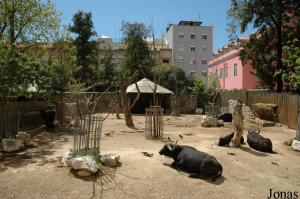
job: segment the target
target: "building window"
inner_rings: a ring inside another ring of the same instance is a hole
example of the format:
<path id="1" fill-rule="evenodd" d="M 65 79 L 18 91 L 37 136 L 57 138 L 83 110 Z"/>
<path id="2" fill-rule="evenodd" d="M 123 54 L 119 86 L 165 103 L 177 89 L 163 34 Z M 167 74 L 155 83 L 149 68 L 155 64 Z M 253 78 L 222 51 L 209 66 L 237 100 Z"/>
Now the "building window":
<path id="1" fill-rule="evenodd" d="M 178 63 L 184 63 L 184 58 L 178 58 Z"/>
<path id="2" fill-rule="evenodd" d="M 184 34 L 182 33 L 180 33 L 179 36 L 179 38 L 184 38 Z"/>
<path id="3" fill-rule="evenodd" d="M 191 34 L 190 37 L 192 39 L 196 39 L 196 35 L 195 34 Z"/>
<path id="4" fill-rule="evenodd" d="M 101 59 L 100 62 L 102 64 L 104 64 L 105 60 L 106 59 Z"/>
<path id="5" fill-rule="evenodd" d="M 224 78 L 223 77 L 223 68 L 220 68 L 220 79 Z"/>
<path id="6" fill-rule="evenodd" d="M 202 64 L 207 64 L 208 61 L 206 60 L 202 60 Z"/>
<path id="7" fill-rule="evenodd" d="M 207 39 L 207 35 L 205 34 L 202 35 L 202 40 L 206 40 Z"/>
<path id="8" fill-rule="evenodd" d="M 237 77 L 237 71 L 238 73 L 237 68 L 237 64 L 235 62 L 234 67 L 234 77 Z"/>
<path id="9" fill-rule="evenodd" d="M 202 76 L 205 77 L 207 76 L 207 72 L 206 71 L 202 71 Z M 212 74 L 212 73 L 211 72 L 211 74 Z"/>
<path id="10" fill-rule="evenodd" d="M 216 77 L 218 73 L 218 69 L 216 69 L 215 73 Z"/>
<path id="11" fill-rule="evenodd" d="M 191 61 L 191 64 L 196 64 L 196 59 L 194 57 Z"/>
<path id="12" fill-rule="evenodd" d="M 194 52 L 195 52 L 196 48 L 197 47 L 191 47 L 191 51 Z"/>
<path id="13" fill-rule="evenodd" d="M 169 63 L 169 59 L 166 58 L 166 59 L 161 60 L 164 62 L 162 63 Z"/>
<path id="14" fill-rule="evenodd" d="M 225 78 L 229 77 L 228 76 L 228 66 L 226 64 L 225 69 Z"/>
<path id="15" fill-rule="evenodd" d="M 191 71 L 190 74 L 192 77 L 195 73 L 195 71 Z"/>

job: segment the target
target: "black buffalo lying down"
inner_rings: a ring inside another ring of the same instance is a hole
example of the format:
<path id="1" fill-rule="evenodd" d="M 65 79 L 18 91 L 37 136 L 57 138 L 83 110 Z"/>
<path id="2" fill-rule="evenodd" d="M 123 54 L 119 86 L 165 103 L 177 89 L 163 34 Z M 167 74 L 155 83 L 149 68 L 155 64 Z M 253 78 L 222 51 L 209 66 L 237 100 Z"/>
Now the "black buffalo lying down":
<path id="1" fill-rule="evenodd" d="M 270 139 L 268 138 L 264 138 L 263 136 L 259 135 L 260 131 L 258 132 L 252 129 L 250 129 L 248 130 L 247 141 L 248 145 L 252 148 L 258 151 L 265 152 L 273 153 L 272 152 L 272 143 Z"/>
<path id="2" fill-rule="evenodd" d="M 160 150 L 159 154 L 162 155 L 173 158 L 174 161 L 171 166 L 174 168 L 182 170 L 190 173 L 191 175 L 192 176 L 204 178 L 207 177 L 212 177 L 213 181 L 220 176 L 221 176 L 223 170 L 221 165 L 216 159 L 216 158 L 203 152 L 199 151 L 194 148 L 189 146 L 185 146 L 169 144 L 165 144 L 163 148 Z"/>
<path id="3" fill-rule="evenodd" d="M 229 144 L 232 140 L 234 136 L 234 132 L 231 133 L 225 136 L 219 138 L 218 146 L 229 146 Z M 242 135 L 240 142 L 241 144 L 245 144 L 244 139 L 244 138 Z"/>

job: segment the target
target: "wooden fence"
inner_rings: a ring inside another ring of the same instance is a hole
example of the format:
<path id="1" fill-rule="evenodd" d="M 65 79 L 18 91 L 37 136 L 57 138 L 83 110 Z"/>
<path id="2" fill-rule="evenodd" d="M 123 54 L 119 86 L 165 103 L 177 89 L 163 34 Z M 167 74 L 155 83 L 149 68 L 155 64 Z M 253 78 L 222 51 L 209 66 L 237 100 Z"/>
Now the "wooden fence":
<path id="1" fill-rule="evenodd" d="M 47 105 L 48 101 L 40 101 L 22 102 L 18 102 L 12 101 L 14 102 L 0 102 L 0 139 L 6 137 L 14 137 L 17 132 L 18 131 L 27 126 L 34 125 L 38 124 L 43 122 L 40 115 L 40 110 L 44 109 Z"/>
<path id="2" fill-rule="evenodd" d="M 246 105 L 250 107 L 256 103 L 270 103 L 278 105 L 278 116 L 279 122 L 286 125 L 290 128 L 297 129 L 297 119 L 300 106 L 300 96 L 287 93 L 278 93 L 265 90 L 231 90 L 229 91 L 221 91 L 217 99 L 217 104 L 221 106 L 228 106 L 228 100 L 232 99 L 235 100 L 239 99 L 243 101 Z"/>

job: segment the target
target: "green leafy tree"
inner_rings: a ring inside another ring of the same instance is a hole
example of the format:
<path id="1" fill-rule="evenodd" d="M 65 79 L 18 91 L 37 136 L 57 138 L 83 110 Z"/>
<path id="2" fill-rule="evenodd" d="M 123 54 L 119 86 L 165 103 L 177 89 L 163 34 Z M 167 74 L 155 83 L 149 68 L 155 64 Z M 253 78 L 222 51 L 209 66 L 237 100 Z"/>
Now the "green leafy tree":
<path id="1" fill-rule="evenodd" d="M 0 38 L 8 41 L 12 44 L 17 42 L 21 42 L 24 45 L 25 42 L 32 41 L 43 41 L 48 40 L 52 38 L 58 30 L 60 23 L 60 14 L 54 7 L 51 1 L 31 0 L 2 0 L 0 3 Z"/>
<path id="2" fill-rule="evenodd" d="M 156 68 L 156 74 L 158 83 L 162 86 L 167 88 L 175 93 L 175 107 L 173 107 L 172 114 L 174 115 L 178 115 L 180 114 L 179 110 L 182 105 L 184 105 L 184 104 L 186 100 L 182 100 L 182 104 L 179 98 L 185 94 L 190 92 L 191 81 L 186 77 L 185 72 L 181 69 L 175 66 L 161 65 Z"/>
<path id="3" fill-rule="evenodd" d="M 53 49 L 54 49 L 49 58 L 49 61 L 41 71 L 40 76 L 36 83 L 40 91 L 46 91 L 52 94 L 55 93 L 60 93 L 69 91 L 71 88 L 71 86 L 77 83 L 74 77 L 74 73 L 76 72 L 76 48 L 73 44 L 71 38 L 64 29 L 60 34 L 57 35 L 57 39 L 53 44 Z"/>
<path id="4" fill-rule="evenodd" d="M 125 54 L 125 63 L 120 66 L 117 75 L 117 82 L 120 92 L 121 99 L 121 103 L 125 118 L 126 125 L 131 128 L 134 128 L 134 125 L 131 113 L 131 110 L 135 103 L 138 99 L 140 95 L 140 91 L 138 94 L 132 104 L 130 100 L 126 93 L 127 87 L 137 80 L 142 77 L 147 77 L 151 76 L 153 65 L 153 61 L 151 58 L 150 51 L 145 41 L 145 40 L 149 35 L 150 29 L 146 27 L 143 23 L 135 23 L 123 22 L 121 30 L 123 34 L 123 41 L 126 45 Z M 139 92 L 139 89 L 136 83 L 137 88 Z"/>
<path id="5" fill-rule="evenodd" d="M 111 83 L 115 84 L 116 78 L 116 72 L 117 68 L 116 64 L 113 63 L 113 52 L 111 48 L 109 48 L 104 52 L 104 56 L 102 60 L 102 64 L 104 68 L 102 76 L 103 81 L 107 84 L 111 84 Z"/>
<path id="6" fill-rule="evenodd" d="M 287 66 L 287 70 L 283 72 L 283 75 L 285 79 L 289 84 L 289 88 L 291 92 L 300 94 L 300 44 L 299 40 L 295 39 L 295 40 L 289 42 L 284 46 L 283 51 L 284 52 L 283 63 Z"/>
<path id="7" fill-rule="evenodd" d="M 273 82 L 276 82 L 278 92 L 283 91 L 283 80 L 281 71 L 285 71 L 286 69 L 282 62 L 282 50 L 285 43 L 296 36 L 296 25 L 298 22 L 300 12 L 299 8 L 300 4 L 299 0 L 231 0 L 231 6 L 227 13 L 229 20 L 228 29 L 232 35 L 236 35 L 237 31 L 235 30 L 239 29 L 241 33 L 244 33 L 248 26 L 248 25 L 253 24 L 253 28 L 257 29 L 256 34 L 252 35 L 249 42 L 246 44 L 241 52 L 243 62 L 246 62 L 250 59 L 253 63 L 253 65 L 257 72 L 259 78 L 261 78 L 262 82 L 268 85 L 270 88 L 273 87 Z M 273 75 L 273 81 L 270 80 Z"/>
<path id="8" fill-rule="evenodd" d="M 41 48 L 42 42 L 37 42 L 50 39 L 54 37 L 58 30 L 60 21 L 60 13 L 56 10 L 50 1 L 30 0 L 26 1 L 18 0 L 4 0 L 0 2 L 0 69 L 1 73 L 0 82 L 1 86 L 0 91 L 0 96 L 5 97 L 12 95 L 23 95 L 27 93 L 29 85 L 35 85 L 39 78 L 39 73 L 45 64 L 42 60 L 36 58 L 42 58 L 45 52 Z"/>
<path id="9" fill-rule="evenodd" d="M 91 41 L 92 37 L 96 35 L 93 24 L 92 17 L 92 13 L 90 12 L 87 13 L 82 11 L 79 11 L 73 15 L 73 24 L 68 29 L 77 36 L 74 42 L 76 46 L 77 52 L 77 62 L 79 69 L 76 74 L 76 78 L 80 80 L 80 82 L 85 83 L 88 85 L 92 85 L 92 84 L 97 78 L 97 64 L 97 42 Z"/>

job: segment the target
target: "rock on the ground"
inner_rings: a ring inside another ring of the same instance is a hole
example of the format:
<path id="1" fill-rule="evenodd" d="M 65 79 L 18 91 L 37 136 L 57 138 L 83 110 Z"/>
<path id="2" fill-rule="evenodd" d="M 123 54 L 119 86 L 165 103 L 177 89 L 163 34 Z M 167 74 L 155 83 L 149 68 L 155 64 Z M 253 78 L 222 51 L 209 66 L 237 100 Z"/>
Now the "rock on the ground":
<path id="1" fill-rule="evenodd" d="M 293 139 L 292 145 L 291 145 L 293 149 L 300 152 L 300 141 L 299 141 L 295 139 Z"/>
<path id="2" fill-rule="evenodd" d="M 20 133 L 19 131 L 16 135 L 16 139 L 20 140 L 24 145 L 28 142 L 30 141 L 31 137 L 29 133 L 20 131 Z"/>
<path id="3" fill-rule="evenodd" d="M 286 146 L 291 146 L 293 142 L 293 138 L 289 139 L 285 141 L 284 140 L 284 144 L 288 145 Z"/>
<path id="4" fill-rule="evenodd" d="M 117 166 L 117 165 L 120 161 L 120 155 L 114 154 L 106 154 L 101 156 L 101 161 L 105 166 L 109 166 L 112 167 Z"/>
<path id="5" fill-rule="evenodd" d="M 62 163 L 65 167 L 69 165 L 69 161 L 72 157 L 73 159 L 73 152 L 72 151 L 68 151 L 64 153 L 61 160 Z"/>
<path id="6" fill-rule="evenodd" d="M 208 117 L 204 119 L 201 121 L 201 127 L 217 127 L 217 123 L 218 125 L 217 120 L 217 119 L 212 117 Z"/>
<path id="7" fill-rule="evenodd" d="M 200 114 L 199 115 L 203 114 L 203 109 L 201 108 L 196 108 L 196 114 Z"/>
<path id="8" fill-rule="evenodd" d="M 76 174 L 77 175 L 83 177 L 87 177 L 92 175 L 93 173 L 86 170 L 78 170 Z"/>
<path id="9" fill-rule="evenodd" d="M 93 157 L 88 155 L 88 156 L 77 157 L 70 159 L 70 161 L 69 162 L 71 167 L 75 170 L 86 170 L 92 173 L 96 173 L 98 170 L 98 166 L 96 162 Z"/>
<path id="10" fill-rule="evenodd" d="M 60 126 L 60 122 L 57 120 L 56 119 L 53 123 L 54 127 L 59 128 Z"/>
<path id="11" fill-rule="evenodd" d="M 2 147 L 3 151 L 8 152 L 18 151 L 19 150 L 24 148 L 24 145 L 21 140 L 17 139 L 2 139 Z"/>
<path id="12" fill-rule="evenodd" d="M 217 120 L 217 126 L 220 127 L 224 126 L 224 122 L 221 118 L 221 120 Z"/>

